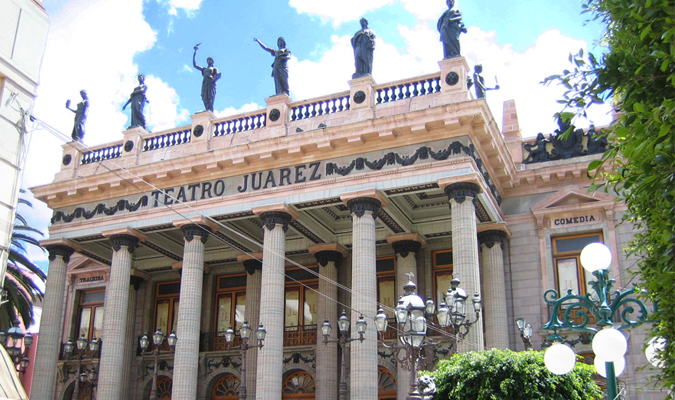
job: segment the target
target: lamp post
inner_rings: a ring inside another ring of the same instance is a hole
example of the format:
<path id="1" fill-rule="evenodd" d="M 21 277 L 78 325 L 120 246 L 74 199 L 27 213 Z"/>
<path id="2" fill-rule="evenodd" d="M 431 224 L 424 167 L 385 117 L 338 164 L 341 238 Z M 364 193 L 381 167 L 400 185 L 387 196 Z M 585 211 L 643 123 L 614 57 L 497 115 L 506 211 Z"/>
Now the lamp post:
<path id="1" fill-rule="evenodd" d="M 13 360 L 17 372 L 24 373 L 29 365 L 30 361 L 27 357 L 27 354 L 33 342 L 33 336 L 29 333 L 24 333 L 20 326 L 19 322 L 15 321 L 13 326 L 8 329 L 7 333 L 1 332 L 0 330 L 0 342 Z"/>
<path id="2" fill-rule="evenodd" d="M 545 362 L 548 369 L 555 374 L 562 375 L 571 371 L 574 367 L 575 357 L 573 350 L 562 342 L 562 338 L 556 332 L 562 329 L 593 333 L 592 347 L 596 357 L 596 369 L 602 374 L 603 360 L 607 386 L 608 399 L 612 400 L 617 397 L 617 387 L 616 376 L 620 374 L 618 366 L 625 362 L 623 357 L 627 350 L 627 341 L 621 330 L 638 326 L 648 318 L 648 311 L 645 305 L 633 295 L 646 293 L 636 287 L 621 292 L 612 290 L 615 280 L 609 278 L 609 268 L 611 264 L 611 252 L 603 243 L 593 243 L 586 246 L 579 257 L 583 268 L 592 273 L 598 279 L 589 283 L 595 293 L 595 297 L 589 293 L 583 296 L 575 294 L 570 290 L 562 297 L 553 289 L 546 291 L 543 298 L 551 308 L 550 320 L 542 329 L 554 332 L 547 340 L 554 343 L 545 353 Z M 589 317 L 592 313 L 598 320 L 596 329 L 588 326 Z M 578 323 L 572 320 L 573 316 L 582 320 Z M 635 313 L 637 320 L 629 319 Z M 625 306 L 624 310 L 620 313 L 616 311 Z M 563 317 L 561 322 L 559 315 L 562 311 Z M 620 325 L 616 328 L 614 320 Z"/>
<path id="3" fill-rule="evenodd" d="M 331 333 L 332 329 L 330 322 L 326 319 L 321 328 L 322 334 L 325 337 L 323 342 L 326 346 L 329 343 L 338 343 L 341 350 L 341 377 L 339 385 L 339 400 L 347 400 L 347 385 L 346 378 L 345 355 L 345 348 L 347 343 L 357 340 L 361 341 L 365 340 L 364 335 L 366 331 L 367 324 L 362 314 L 356 324 L 359 338 L 348 338 L 348 334 L 350 323 L 345 311 L 343 310 L 342 314 L 338 321 L 338 326 L 339 332 L 338 339 L 328 339 Z"/>
<path id="4" fill-rule="evenodd" d="M 76 376 L 75 385 L 72 397 L 75 400 L 79 400 L 80 383 L 82 383 L 88 380 L 94 384 L 97 378 L 97 373 L 94 365 L 90 371 L 86 372 L 81 371 L 82 369 L 82 363 L 84 356 L 84 352 L 89 346 L 89 350 L 94 354 L 97 354 L 100 344 L 95 337 L 92 341 L 88 341 L 83 332 L 81 337 L 76 340 L 75 345 L 69 337 L 64 347 L 66 353 L 70 358 L 76 346 L 78 351 L 77 356 L 78 364 L 76 372 Z"/>
<path id="5" fill-rule="evenodd" d="M 522 338 L 526 350 L 532 350 L 533 348 L 531 341 L 531 338 L 533 334 L 533 329 L 531 325 L 527 323 L 526 318 L 520 317 L 515 319 L 516 325 L 520 332 L 521 340 Z"/>
<path id="6" fill-rule="evenodd" d="M 157 384 L 158 362 L 158 358 L 161 352 L 160 347 L 163 343 L 166 337 L 159 327 L 158 327 L 156 332 L 152 335 L 153 349 L 152 351 L 154 359 L 153 375 L 150 395 L 149 400 L 157 400 Z M 139 340 L 142 351 L 145 354 L 149 346 L 150 342 L 146 332 Z M 168 336 L 167 341 L 172 353 L 174 349 L 178 338 L 173 332 Z"/>
<path id="7" fill-rule="evenodd" d="M 246 353 L 250 348 L 254 348 L 256 347 L 261 348 L 265 345 L 263 343 L 266 335 L 266 331 L 261 323 L 256 331 L 256 338 L 259 344 L 255 345 L 249 345 L 247 341 L 251 338 L 252 329 L 245 320 L 244 324 L 240 327 L 239 332 L 241 339 L 241 343 L 239 346 L 242 362 L 241 373 L 241 382 L 238 393 L 239 398 L 244 400 L 247 398 L 246 387 Z M 236 335 L 231 327 L 225 332 L 225 339 L 227 343 L 227 349 L 231 348 Z"/>
<path id="8" fill-rule="evenodd" d="M 468 297 L 463 289 L 458 287 L 460 283 L 459 279 L 453 279 L 444 300 L 440 305 L 436 316 L 438 324 L 427 322 L 433 317 L 436 307 L 430 298 L 426 303 L 416 292 L 416 286 L 412 279 L 412 272 L 408 276 L 409 281 L 404 287 L 405 295 L 400 299 L 395 311 L 395 315 L 398 326 L 398 334 L 399 344 L 387 345 L 384 340 L 384 333 L 387 329 L 388 317 L 381 308 L 375 319 L 376 326 L 383 346 L 391 351 L 397 360 L 405 370 L 412 372 L 410 379 L 410 389 L 407 400 L 418 400 L 422 399 L 417 387 L 417 371 L 419 367 L 429 356 L 431 350 L 443 341 L 437 342 L 426 338 L 427 329 L 429 325 L 433 328 L 453 337 L 453 350 L 457 350 L 457 343 L 467 335 L 472 325 L 478 321 L 482 307 L 482 301 L 479 294 L 475 294 L 472 300 L 475 314 L 475 320 L 466 320 L 466 301 Z"/>

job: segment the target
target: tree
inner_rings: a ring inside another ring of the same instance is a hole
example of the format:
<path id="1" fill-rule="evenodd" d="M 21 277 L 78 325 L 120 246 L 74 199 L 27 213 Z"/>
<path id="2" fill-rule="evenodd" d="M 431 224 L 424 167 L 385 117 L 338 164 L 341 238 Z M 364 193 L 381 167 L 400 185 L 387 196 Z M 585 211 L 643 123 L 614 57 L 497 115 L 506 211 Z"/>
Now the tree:
<path id="1" fill-rule="evenodd" d="M 581 53 L 569 57 L 574 66 L 562 74 L 547 78 L 544 82 L 560 82 L 568 88 L 562 101 L 566 108 L 562 114 L 564 118 L 586 113 L 586 109 L 593 104 L 612 100 L 619 116 L 610 128 L 608 138 L 614 147 L 603 158 L 590 164 L 589 170 L 598 180 L 592 187 L 614 192 L 626 203 L 628 210 L 623 219 L 637 226 L 637 233 L 628 250 L 632 254 L 640 255 L 639 274 L 644 282 L 650 298 L 659 308 L 652 319 L 656 322 L 651 335 L 665 337 L 667 344 L 660 356 L 666 363 L 658 379 L 664 387 L 675 387 L 675 297 L 671 294 L 675 286 L 675 0 L 584 0 L 584 12 L 605 25 L 606 32 L 602 42 L 607 51 L 599 58 Z"/>
<path id="2" fill-rule="evenodd" d="M 35 283 L 34 279 L 39 279 L 45 282 L 46 276 L 43 271 L 28 258 L 27 253 L 28 246 L 36 246 L 41 248 L 39 243 L 30 233 L 42 235 L 40 231 L 28 225 L 26 219 L 17 212 L 16 218 L 11 237 L 11 242 L 7 262 L 7 269 L 3 287 L 7 294 L 7 302 L 0 307 L 0 329 L 5 331 L 18 320 L 22 321 L 27 328 L 33 323 L 33 303 L 43 299 L 43 293 L 40 287 Z M 31 202 L 19 197 L 19 203 L 32 207 Z"/>
<path id="3" fill-rule="evenodd" d="M 591 378 L 593 368 L 583 363 L 577 363 L 573 371 L 565 375 L 560 376 L 552 374 L 544 365 L 543 352 L 534 351 L 516 352 L 509 350 L 492 349 L 487 351 L 456 354 L 449 360 L 441 360 L 436 371 L 429 373 L 435 378 L 437 389 L 436 400 L 464 400 L 468 399 L 483 400 L 517 400 L 591 400 L 602 399 L 602 392 Z"/>

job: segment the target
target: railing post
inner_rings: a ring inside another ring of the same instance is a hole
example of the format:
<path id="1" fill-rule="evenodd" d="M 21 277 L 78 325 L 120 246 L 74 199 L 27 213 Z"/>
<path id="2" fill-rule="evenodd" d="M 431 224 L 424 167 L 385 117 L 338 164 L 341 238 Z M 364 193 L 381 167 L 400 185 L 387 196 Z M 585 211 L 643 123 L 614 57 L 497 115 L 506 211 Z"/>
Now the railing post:
<path id="1" fill-rule="evenodd" d="M 191 144 L 194 149 L 198 151 L 207 151 L 209 142 L 214 137 L 214 126 L 213 121 L 217 118 L 211 111 L 203 111 L 191 116 L 192 122 Z"/>
<path id="2" fill-rule="evenodd" d="M 286 136 L 287 127 L 289 120 L 291 98 L 287 95 L 283 94 L 270 97 L 265 99 L 267 106 L 267 118 L 266 127 L 258 134 L 261 135 L 255 139 L 257 140 L 262 140 L 282 136 Z"/>
<path id="3" fill-rule="evenodd" d="M 362 116 L 365 118 L 373 118 L 374 114 L 375 96 L 375 92 L 373 87 L 376 83 L 372 76 L 366 76 L 348 81 L 350 88 L 350 110 L 354 111 L 359 110 L 366 113 Z"/>
<path id="4" fill-rule="evenodd" d="M 136 127 L 134 128 L 123 131 L 124 140 L 123 141 L 122 148 L 121 163 L 125 166 L 136 165 L 139 155 L 143 152 L 144 138 L 145 137 L 151 134 L 141 127 Z"/>
<path id="5" fill-rule="evenodd" d="M 81 164 L 83 154 L 87 152 L 87 148 L 80 142 L 70 142 L 62 145 L 63 153 L 61 167 L 61 171 L 55 176 L 55 181 L 73 178 L 76 176 L 75 171 Z"/>
<path id="6" fill-rule="evenodd" d="M 467 79 L 469 72 L 469 67 L 464 57 L 457 57 L 440 61 L 439 64 L 441 71 L 441 95 L 440 104 L 448 104 L 463 101 L 470 100 L 470 97 L 467 83 Z"/>

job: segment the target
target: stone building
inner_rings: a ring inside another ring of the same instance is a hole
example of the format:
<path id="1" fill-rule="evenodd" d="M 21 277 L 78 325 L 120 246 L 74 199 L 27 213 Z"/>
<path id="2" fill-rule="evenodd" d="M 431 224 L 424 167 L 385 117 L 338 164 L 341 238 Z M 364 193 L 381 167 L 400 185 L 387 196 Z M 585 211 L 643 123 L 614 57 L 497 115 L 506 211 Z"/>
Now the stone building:
<path id="1" fill-rule="evenodd" d="M 75 142 L 63 146 L 63 164 L 53 183 L 31 189 L 54 210 L 49 241 L 50 263 L 38 358 L 41 367 L 33 382 L 33 400 L 71 399 L 79 368 L 98 368 L 98 378 L 80 383 L 79 394 L 104 399 L 148 399 L 153 381 L 154 357 L 140 352 L 138 339 L 145 332 L 176 332 L 176 349 L 157 356 L 158 398 L 189 399 L 234 399 L 245 375 L 249 399 L 336 399 L 341 364 L 338 344 L 323 345 L 320 327 L 325 319 L 332 323 L 334 340 L 339 313 L 347 309 L 353 327 L 361 313 L 369 324 L 363 341 L 351 341 L 346 354 L 350 399 L 405 399 L 409 375 L 377 341 L 373 319 L 382 304 L 390 316 L 409 272 L 414 274 L 419 293 L 436 301 L 448 290 L 452 277 L 458 277 L 468 293 L 481 292 L 484 312 L 457 351 L 491 348 L 525 349 L 513 318 L 526 317 L 536 330 L 532 342 L 538 350 L 547 334 L 539 330 L 550 315 L 542 295 L 549 287 L 585 293 L 587 279 L 577 259 L 584 244 L 602 240 L 613 252 L 612 274 L 620 287 L 627 282 L 630 263 L 620 253 L 632 236 L 630 225 L 618 224 L 626 207 L 607 194 L 588 193 L 587 165 L 603 151 L 602 137 L 581 131 L 567 139 L 523 142 L 513 101 L 506 102 L 501 132 L 484 99 L 474 99 L 467 86 L 468 65 L 462 57 L 441 61 L 439 73 L 378 85 L 369 77 L 351 80 L 350 91 L 297 102 L 284 95 L 267 98 L 267 109 L 221 119 L 206 111 L 192 116 L 192 125 L 151 134 L 141 129 L 125 130 L 123 140 L 89 149 Z M 651 399 L 664 395 L 633 391 L 650 371 L 635 371 L 646 362 L 641 350 L 645 334 L 637 330 L 631 337 L 624 378 L 630 398 Z M 244 361 L 237 349 L 227 349 L 224 335 L 228 328 L 239 329 L 246 320 L 253 329 L 262 323 L 267 333 L 263 348 L 248 350 Z M 102 337 L 101 353 L 84 352 L 82 359 L 64 354 L 63 343 L 82 335 L 88 340 Z M 449 357 L 453 352 L 446 343 L 435 350 L 434 358 Z M 592 358 L 590 346 L 577 339 L 575 350 Z"/>

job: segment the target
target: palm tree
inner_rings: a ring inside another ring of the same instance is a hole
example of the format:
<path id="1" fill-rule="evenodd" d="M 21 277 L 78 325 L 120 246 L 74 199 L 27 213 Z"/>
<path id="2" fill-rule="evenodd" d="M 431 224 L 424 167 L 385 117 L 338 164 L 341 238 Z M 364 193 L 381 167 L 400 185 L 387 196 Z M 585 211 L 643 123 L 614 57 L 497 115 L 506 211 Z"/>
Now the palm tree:
<path id="1" fill-rule="evenodd" d="M 0 329 L 5 331 L 18 320 L 23 322 L 26 327 L 30 326 L 33 322 L 33 303 L 43 300 L 43 292 L 33 279 L 38 278 L 43 282 L 47 281 L 45 273 L 27 257 L 27 249 L 29 245 L 40 247 L 39 241 L 29 234 L 32 233 L 44 236 L 40 231 L 28 225 L 26 219 L 17 212 L 11 238 L 11 242 L 7 262 L 6 274 L 3 287 L 6 298 L 0 308 Z M 32 208 L 32 204 L 24 198 L 19 198 L 19 203 Z M 26 193 L 22 189 L 20 193 Z"/>

